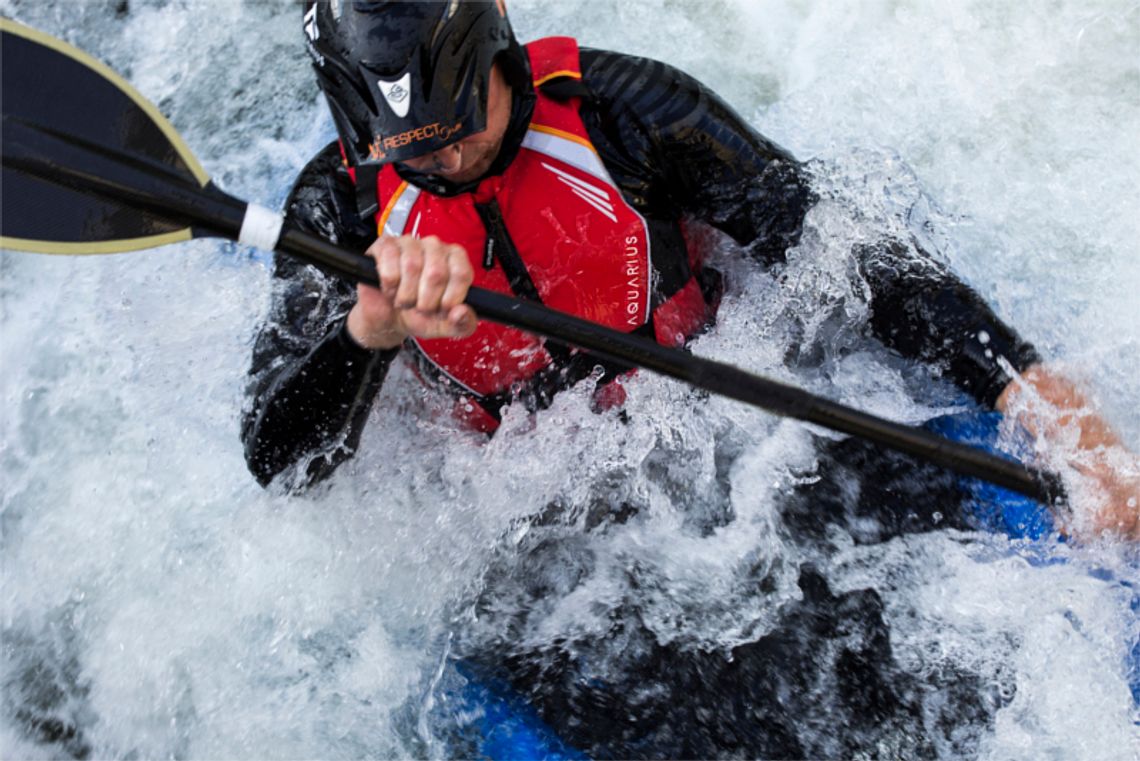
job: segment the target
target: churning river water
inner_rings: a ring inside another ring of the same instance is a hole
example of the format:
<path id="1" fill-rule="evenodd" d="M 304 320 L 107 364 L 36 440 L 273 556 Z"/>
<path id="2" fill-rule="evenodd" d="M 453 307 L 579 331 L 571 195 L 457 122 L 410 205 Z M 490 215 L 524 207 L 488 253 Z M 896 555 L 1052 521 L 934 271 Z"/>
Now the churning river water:
<path id="1" fill-rule="evenodd" d="M 489 566 L 516 545 L 523 520 L 551 502 L 582 505 L 598 498 L 640 505 L 636 520 L 566 541 L 594 559 L 588 582 L 549 599 L 518 636 L 536 645 L 603 626 L 619 600 L 634 599 L 645 628 L 660 638 L 726 648 L 762 636 L 780 605 L 801 595 L 795 568 L 811 559 L 834 591 L 877 589 L 900 667 L 928 682 L 941 673 L 970 673 L 996 700 L 994 714 L 967 737 L 933 742 L 941 757 L 1127 759 L 1140 755 L 1140 735 L 1125 662 L 1140 633 L 1129 584 L 1140 584 L 1135 550 L 1115 544 L 1014 543 L 1002 536 L 943 531 L 863 547 L 838 536 L 835 555 L 809 559 L 777 530 L 776 495 L 815 458 L 805 427 L 644 374 L 629 383 L 629 424 L 590 411 L 588 394 L 571 390 L 535 417 L 513 408 L 491 442 L 455 430 L 405 368 L 390 375 L 356 457 L 327 486 L 301 498 L 259 488 L 245 470 L 237 431 L 252 338 L 268 307 L 271 281 L 265 256 L 232 243 L 204 241 L 115 256 L 50 257 L 0 251 L 0 529 L 3 668 L 0 755 L 6 758 L 356 758 L 454 754 L 433 704 L 434 679 L 457 641 L 485 636 L 471 609 Z M 1119 1 L 993 2 L 689 0 L 518 0 L 509 6 L 520 39 L 569 33 L 585 44 L 666 59 L 712 86 L 763 133 L 816 166 L 829 200 L 811 213 L 804 241 L 778 278 L 740 265 L 727 245 L 717 250 L 730 285 L 718 325 L 693 350 L 913 424 L 963 406 L 948 390 L 857 337 L 863 314 L 847 274 L 849 246 L 884 226 L 913 227 L 1046 356 L 1083 380 L 1134 451 L 1140 436 L 1140 4 Z M 302 48 L 300 12 L 291 0 L 0 1 L 0 13 L 65 39 L 110 63 L 168 115 L 218 184 L 238 196 L 279 207 L 296 172 L 334 133 Z M 787 368 L 783 357 L 805 335 L 824 347 L 812 367 Z M 741 592 L 741 568 L 766 569 L 765 595 Z M 698 529 L 704 514 L 732 514 L 712 531 Z M 826 733 L 826 711 L 805 732 Z"/>

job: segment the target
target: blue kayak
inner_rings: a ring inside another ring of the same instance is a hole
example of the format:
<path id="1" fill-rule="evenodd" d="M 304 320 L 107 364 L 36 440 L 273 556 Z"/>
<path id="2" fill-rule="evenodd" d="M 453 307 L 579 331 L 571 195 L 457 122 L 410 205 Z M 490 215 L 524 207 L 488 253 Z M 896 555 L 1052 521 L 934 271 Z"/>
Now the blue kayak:
<path id="1" fill-rule="evenodd" d="M 459 736 L 449 743 L 449 756 L 455 756 L 510 761 L 515 760 L 584 761 L 587 757 L 561 740 L 552 728 L 543 721 L 534 707 L 502 678 L 463 661 L 450 661 L 446 667 L 436 708 L 448 723 L 460 723 Z"/>

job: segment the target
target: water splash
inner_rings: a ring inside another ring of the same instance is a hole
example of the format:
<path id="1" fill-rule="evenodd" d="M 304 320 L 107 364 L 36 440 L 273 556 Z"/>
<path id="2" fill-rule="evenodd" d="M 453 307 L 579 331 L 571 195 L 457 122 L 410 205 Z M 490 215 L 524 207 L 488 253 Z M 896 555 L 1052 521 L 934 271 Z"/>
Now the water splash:
<path id="1" fill-rule="evenodd" d="M 448 728 L 420 720 L 450 634 L 465 648 L 510 643 L 515 649 L 606 631 L 611 615 L 633 601 L 654 641 L 729 651 L 774 631 L 780 606 L 799 600 L 798 567 L 819 560 L 836 595 L 873 587 L 882 596 L 895 658 L 922 683 L 971 674 L 992 698 L 993 726 L 936 742 L 940 756 L 1128 758 L 1138 743 L 1120 662 L 1140 632 L 1121 581 L 1137 583 L 1126 553 L 1110 547 L 1044 549 L 947 531 L 867 547 L 839 534 L 828 557 L 788 540 L 776 514 L 781 495 L 817 475 L 811 436 L 803 427 L 642 374 L 628 384 L 630 422 L 591 412 L 586 392 L 570 391 L 536 417 L 511 408 L 500 435 L 489 442 L 451 430 L 441 400 L 421 391 L 405 368 L 393 372 L 356 457 L 328 487 L 301 499 L 258 490 L 242 466 L 237 427 L 250 339 L 267 305 L 269 273 L 240 246 L 202 241 L 150 253 L 80 260 L 0 253 L 0 353 L 4 695 L 0 740 L 5 756 L 344 757 L 446 755 Z M 861 286 L 849 263 L 850 245 L 887 229 L 920 235 L 1044 350 L 1082 367 L 1132 447 L 1140 444 L 1137 196 L 1140 78 L 1136 73 L 1137 8 L 1069 3 L 1044 16 L 1016 4 L 863 3 L 855 10 L 830 4 L 617 2 L 587 5 L 519 0 L 511 10 L 521 37 L 570 32 L 589 44 L 664 58 L 708 81 L 764 132 L 815 163 L 828 201 L 812 212 L 804 242 L 777 273 L 755 273 L 729 245 L 714 253 L 731 286 L 717 328 L 693 349 L 898 419 L 916 421 L 957 408 L 952 393 L 862 339 Z M 71 40 L 122 71 L 169 115 L 220 185 L 265 203 L 281 202 L 293 175 L 334 134 L 306 67 L 293 3 L 143 2 L 46 4 L 6 0 L 0 12 Z M 530 586 L 503 585 L 520 563 L 534 571 Z M 942 709 L 935 691 L 921 704 L 932 722 Z M 805 727 L 806 739 L 823 743 L 825 720 Z"/>

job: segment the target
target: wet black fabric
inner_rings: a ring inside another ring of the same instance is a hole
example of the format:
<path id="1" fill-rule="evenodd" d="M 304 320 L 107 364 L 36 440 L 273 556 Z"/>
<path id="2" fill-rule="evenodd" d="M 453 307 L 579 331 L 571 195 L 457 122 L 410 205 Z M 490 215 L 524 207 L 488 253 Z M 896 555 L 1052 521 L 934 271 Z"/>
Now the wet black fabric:
<path id="1" fill-rule="evenodd" d="M 276 474 L 294 465 L 303 464 L 305 482 L 317 481 L 329 474 L 355 451 L 373 398 L 378 391 L 398 350 L 375 352 L 356 346 L 343 321 L 333 324 L 328 335 L 287 371 L 277 374 L 265 392 L 268 402 L 246 419 L 245 426 L 259 430 L 259 436 L 246 436 L 246 459 L 253 474 L 264 487 Z M 337 394 L 326 394 L 324 389 L 336 389 L 347 383 L 358 390 L 356 396 L 347 400 Z M 336 438 L 339 432 L 346 432 L 343 441 Z"/>
<path id="2" fill-rule="evenodd" d="M 826 546 L 829 531 L 836 527 L 862 544 L 878 543 L 903 535 L 942 529 L 972 530 L 976 527 L 962 507 L 969 494 L 962 488 L 962 477 L 945 469 L 857 438 L 839 440 L 816 439 L 817 462 L 811 472 L 798 474 L 804 483 L 783 500 L 781 506 L 781 521 L 798 543 Z"/>
<path id="3" fill-rule="evenodd" d="M 946 667 L 935 679 L 922 681 L 901 667 L 894 656 L 882 598 L 872 588 L 834 593 L 821 573 L 810 567 L 802 570 L 799 585 L 804 599 L 785 604 L 774 629 L 755 640 L 725 650 L 661 643 L 633 611 L 617 612 L 607 640 L 558 641 L 541 650 L 513 654 L 502 662 L 483 661 L 486 674 L 505 674 L 563 740 L 594 758 L 701 759 L 730 758 L 796 759 L 815 758 L 938 758 L 938 746 L 953 748 L 956 758 L 977 752 L 979 740 L 992 728 L 995 712 L 1010 699 L 975 674 Z M 616 641 L 622 645 L 620 662 L 611 650 Z M 605 676 L 598 676 L 597 663 L 606 663 Z"/>
<path id="4" fill-rule="evenodd" d="M 713 281 L 715 272 L 691 272 L 681 220 L 697 219 L 730 234 L 762 266 L 778 265 L 801 235 L 804 215 L 817 200 L 807 172 L 789 153 L 760 135 L 715 94 L 690 77 L 666 64 L 612 52 L 582 49 L 581 60 L 585 93 L 579 109 L 586 129 L 623 196 L 646 220 L 650 233 L 655 288 L 651 304 L 658 306 L 693 276 Z M 337 328 L 355 301 L 355 287 L 279 257 L 275 270 L 276 290 L 271 313 L 255 344 L 250 371 L 249 404 L 242 429 L 249 467 L 263 484 L 285 471 L 293 488 L 302 488 L 331 474 L 338 463 L 351 456 L 391 356 L 366 362 L 346 344 Z M 991 405 L 1009 379 L 998 360 L 1005 356 L 1018 371 L 1038 360 L 1037 352 L 994 314 L 979 296 L 942 265 L 914 248 L 914 243 L 887 240 L 855 250 L 869 293 L 869 331 L 895 352 L 932 366 L 984 405 Z M 355 190 L 334 143 L 315 157 L 300 175 L 286 204 L 289 223 L 359 251 L 376 238 L 375 222 L 357 214 Z M 504 157 L 517 152 L 533 102 L 533 92 L 516 90 Z M 582 378 L 582 373 L 554 371 L 546 375 L 564 382 L 533 397 L 548 401 L 555 391 Z M 440 193 L 461 192 L 439 180 L 404 172 L 405 179 Z M 314 462 L 315 456 L 325 465 L 298 469 L 294 465 Z"/>
<path id="5" fill-rule="evenodd" d="M 1012 687 L 944 661 L 925 675 L 908 672 L 894 652 L 882 596 L 872 588 L 835 592 L 820 569 L 809 563 L 799 568 L 800 599 L 782 604 L 771 627 L 753 640 L 730 647 L 663 636 L 646 625 L 640 601 L 654 594 L 651 578 L 630 568 L 630 591 L 606 617 L 609 626 L 600 633 L 562 637 L 533 648 L 520 647 L 527 631 L 541 627 L 547 600 L 562 600 L 591 581 L 596 564 L 589 535 L 557 532 L 558 515 L 541 515 L 524 538 L 489 569 L 475 613 L 483 628 L 496 633 L 495 643 L 480 642 L 469 656 L 484 674 L 506 680 L 535 707 L 560 738 L 594 758 L 935 758 L 947 750 L 955 757 L 971 757 L 992 728 L 996 712 L 1012 698 Z M 829 544 L 836 535 L 853 536 L 858 544 L 871 544 L 941 528 L 972 528 L 958 477 L 914 459 L 850 440 L 816 442 L 820 456 L 815 470 L 797 475 L 798 485 L 781 505 L 781 530 L 790 544 L 823 561 L 837 549 Z M 624 522 L 640 520 L 638 508 L 624 503 L 600 522 L 563 510 L 562 520 L 585 524 L 588 533 L 624 530 Z M 773 592 L 772 565 L 760 563 L 754 571 L 743 570 L 738 584 L 760 598 Z"/>

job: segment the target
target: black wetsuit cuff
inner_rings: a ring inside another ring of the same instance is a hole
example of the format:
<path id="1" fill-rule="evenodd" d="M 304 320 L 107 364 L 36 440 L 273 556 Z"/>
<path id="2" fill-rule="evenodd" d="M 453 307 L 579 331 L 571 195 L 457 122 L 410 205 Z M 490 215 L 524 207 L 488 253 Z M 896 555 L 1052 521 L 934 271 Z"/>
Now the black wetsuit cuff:
<path id="1" fill-rule="evenodd" d="M 975 395 L 979 402 L 987 408 L 991 409 L 995 407 L 998 398 L 1014 377 L 1003 365 L 990 357 L 997 356 L 1007 360 L 1012 370 L 1019 374 L 1024 372 L 1030 367 L 1041 362 L 1042 358 L 1033 345 L 1026 342 L 1010 342 L 1002 346 L 991 346 L 981 351 L 988 353 L 987 359 L 991 369 L 986 375 L 980 388 L 976 390 Z"/>

